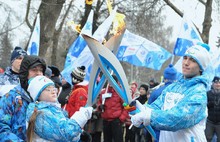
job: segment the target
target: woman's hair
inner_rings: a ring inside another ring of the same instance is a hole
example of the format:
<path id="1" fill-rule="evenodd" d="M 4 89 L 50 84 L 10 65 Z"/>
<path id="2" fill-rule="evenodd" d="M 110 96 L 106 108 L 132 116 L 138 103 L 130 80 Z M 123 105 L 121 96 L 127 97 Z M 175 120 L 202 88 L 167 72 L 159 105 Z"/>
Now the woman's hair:
<path id="1" fill-rule="evenodd" d="M 35 107 L 33 114 L 32 114 L 28 123 L 27 134 L 27 142 L 32 142 L 32 140 L 34 135 L 34 131 L 36 118 L 41 112 L 42 111 L 37 111 L 37 108 Z"/>

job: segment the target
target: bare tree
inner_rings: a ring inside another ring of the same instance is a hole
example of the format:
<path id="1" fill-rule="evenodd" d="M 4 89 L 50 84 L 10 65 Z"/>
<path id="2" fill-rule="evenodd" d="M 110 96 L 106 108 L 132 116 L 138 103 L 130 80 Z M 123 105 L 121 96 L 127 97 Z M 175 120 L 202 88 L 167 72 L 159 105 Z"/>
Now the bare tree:
<path id="1" fill-rule="evenodd" d="M 212 17 L 212 6 L 213 0 L 207 0 L 206 2 L 202 0 L 197 0 L 205 6 L 205 11 L 204 15 L 203 28 L 201 33 L 199 30 L 198 30 L 201 34 L 201 36 L 204 42 L 208 44 L 209 42 L 209 37 L 210 31 L 212 20 L 211 15 Z M 165 3 L 169 6 L 178 14 L 179 14 L 182 18 L 183 14 L 170 0 L 164 0 Z"/>
<path id="2" fill-rule="evenodd" d="M 0 57 L 1 62 L 0 67 L 5 68 L 10 65 L 10 56 L 8 55 L 11 55 L 11 51 L 13 48 L 11 43 L 12 39 L 12 34 L 10 34 L 11 24 L 10 18 L 10 14 L 9 14 L 6 20 L 2 29 L 3 30 L 5 31 L 3 32 L 2 33 L 0 37 L 0 46 L 1 44 L 0 53 L 1 56 Z"/>

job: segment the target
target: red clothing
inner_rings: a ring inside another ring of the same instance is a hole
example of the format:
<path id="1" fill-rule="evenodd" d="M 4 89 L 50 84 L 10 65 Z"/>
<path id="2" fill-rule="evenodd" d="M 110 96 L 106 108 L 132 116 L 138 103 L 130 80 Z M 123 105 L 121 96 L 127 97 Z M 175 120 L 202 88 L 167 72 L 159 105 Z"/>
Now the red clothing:
<path id="1" fill-rule="evenodd" d="M 124 109 L 123 105 L 123 101 L 120 97 L 112 87 L 109 87 L 107 94 L 108 93 L 112 93 L 112 96 L 108 98 L 105 99 L 104 108 L 104 112 L 101 113 L 101 116 L 104 120 L 111 121 L 117 118 L 119 118 L 121 122 L 123 122 L 129 117 L 128 114 L 127 110 Z M 105 90 L 103 90 L 99 99 L 98 106 L 100 106 L 102 103 L 102 97 L 105 92 Z M 100 109 L 98 110 L 102 111 Z M 99 108 L 101 107 L 97 107 Z"/>
<path id="2" fill-rule="evenodd" d="M 80 83 L 75 85 L 74 86 L 71 93 L 69 94 L 71 94 L 68 100 L 68 102 L 65 107 L 65 109 L 68 113 L 69 117 L 71 117 L 74 113 L 80 109 L 80 107 L 82 107 L 86 105 L 88 97 L 88 85 L 81 85 Z"/>

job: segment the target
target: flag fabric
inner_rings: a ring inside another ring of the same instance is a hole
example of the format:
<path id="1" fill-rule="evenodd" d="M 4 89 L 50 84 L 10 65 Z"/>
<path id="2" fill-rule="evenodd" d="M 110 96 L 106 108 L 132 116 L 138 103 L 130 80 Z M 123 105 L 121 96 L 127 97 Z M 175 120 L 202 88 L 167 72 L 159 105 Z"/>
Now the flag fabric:
<path id="1" fill-rule="evenodd" d="M 41 15 L 37 14 L 37 18 L 35 24 L 34 29 L 32 33 L 31 38 L 28 45 L 27 52 L 28 55 L 37 55 L 37 56 L 39 55 L 39 51 L 40 37 L 40 16 Z"/>
<path id="2" fill-rule="evenodd" d="M 64 69 L 61 73 L 63 77 L 68 83 L 72 84 L 71 77 L 70 75 L 73 69 L 79 66 L 84 65 L 86 68 L 86 75 L 85 80 L 89 80 L 90 73 L 93 61 L 94 61 L 94 58 L 92 54 L 81 35 L 76 39 L 79 40 L 76 44 L 73 43 L 72 47 L 71 45 L 72 50 L 68 52 L 68 57 L 66 60 Z M 116 7 L 113 12 L 110 15 L 98 28 L 94 33 L 92 36 L 95 39 L 100 42 L 102 42 L 108 31 L 109 30 L 116 13 Z M 93 18 L 88 18 L 87 22 L 86 23 L 81 32 L 81 34 L 85 34 L 86 35 L 91 36 L 92 30 L 92 22 Z M 77 48 L 77 50 L 74 49 Z"/>
<path id="3" fill-rule="evenodd" d="M 172 56 L 172 54 L 160 46 L 140 36 L 134 34 L 126 30 L 120 46 L 118 50 L 117 57 L 120 61 L 125 61 L 136 66 L 140 66 L 150 68 L 156 70 L 160 70 L 161 67 L 164 62 Z"/>
<path id="4" fill-rule="evenodd" d="M 187 18 L 185 14 L 184 15 L 182 19 L 182 25 L 180 31 L 179 37 L 177 38 L 175 46 L 173 52 L 173 54 L 179 56 L 183 56 L 186 50 L 193 45 L 197 44 L 198 42 L 203 43 L 202 39 L 201 39 L 200 35 L 197 30 L 193 24 L 193 22 Z"/>

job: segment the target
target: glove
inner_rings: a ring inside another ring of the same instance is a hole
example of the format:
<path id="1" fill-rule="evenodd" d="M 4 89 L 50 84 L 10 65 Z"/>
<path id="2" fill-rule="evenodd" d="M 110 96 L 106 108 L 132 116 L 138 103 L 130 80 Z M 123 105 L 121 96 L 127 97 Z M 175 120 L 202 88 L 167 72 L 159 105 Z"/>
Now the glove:
<path id="1" fill-rule="evenodd" d="M 142 105 L 137 99 L 136 101 L 136 108 L 140 110 L 140 112 L 132 116 L 131 117 L 131 121 L 134 126 L 139 127 L 142 123 L 145 127 L 146 126 L 150 124 L 150 120 L 151 112 L 152 110 L 148 107 L 144 105 Z"/>
<path id="2" fill-rule="evenodd" d="M 93 108 L 91 107 L 80 107 L 80 110 L 75 112 L 71 118 L 69 119 L 74 119 L 81 127 L 82 129 L 84 126 L 91 117 L 92 115 Z"/>

